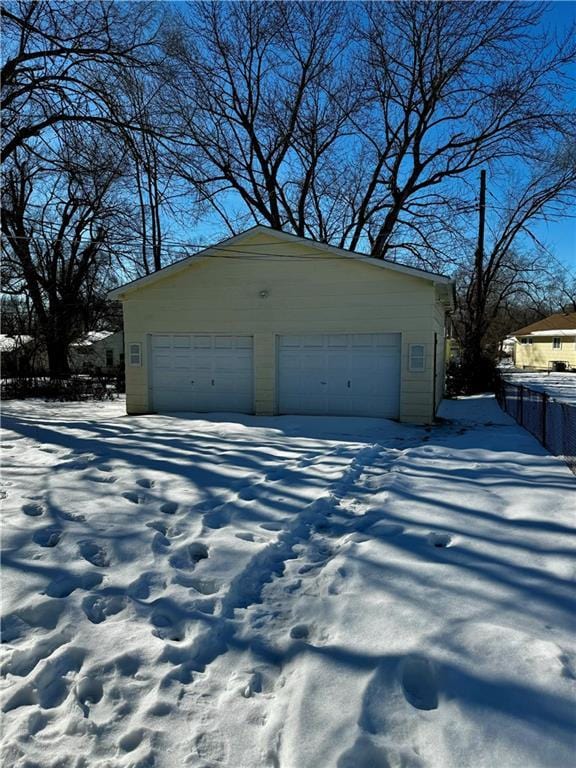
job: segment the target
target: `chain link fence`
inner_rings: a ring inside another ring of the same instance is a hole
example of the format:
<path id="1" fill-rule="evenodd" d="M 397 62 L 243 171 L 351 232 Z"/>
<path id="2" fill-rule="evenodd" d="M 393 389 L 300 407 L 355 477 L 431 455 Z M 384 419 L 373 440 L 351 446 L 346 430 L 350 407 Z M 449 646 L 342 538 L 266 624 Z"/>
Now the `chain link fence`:
<path id="1" fill-rule="evenodd" d="M 571 471 L 576 474 L 576 405 L 557 399 L 544 392 L 538 391 L 523 385 L 515 384 L 500 376 L 496 388 L 496 397 L 500 407 L 533 435 L 552 454 L 563 457 Z"/>
<path id="2" fill-rule="evenodd" d="M 117 376 L 94 376 L 82 375 L 62 377 L 38 376 L 1 376 L 0 381 L 0 400 L 16 399 L 39 398 L 47 400 L 66 401 L 99 400 L 114 400 L 124 389 L 124 380 L 123 372 Z"/>

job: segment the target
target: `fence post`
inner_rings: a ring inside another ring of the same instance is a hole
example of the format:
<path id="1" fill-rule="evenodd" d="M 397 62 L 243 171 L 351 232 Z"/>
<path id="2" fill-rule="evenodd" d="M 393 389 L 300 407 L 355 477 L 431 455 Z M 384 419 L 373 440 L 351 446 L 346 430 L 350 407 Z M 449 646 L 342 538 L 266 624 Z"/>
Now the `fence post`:
<path id="1" fill-rule="evenodd" d="M 519 405 L 518 412 L 519 418 L 519 422 L 523 427 L 523 400 L 524 386 L 520 384 L 519 389 Z"/>
<path id="2" fill-rule="evenodd" d="M 547 419 L 547 407 L 549 396 L 547 393 L 543 393 L 542 398 L 542 443 L 546 448 L 546 441 Z"/>

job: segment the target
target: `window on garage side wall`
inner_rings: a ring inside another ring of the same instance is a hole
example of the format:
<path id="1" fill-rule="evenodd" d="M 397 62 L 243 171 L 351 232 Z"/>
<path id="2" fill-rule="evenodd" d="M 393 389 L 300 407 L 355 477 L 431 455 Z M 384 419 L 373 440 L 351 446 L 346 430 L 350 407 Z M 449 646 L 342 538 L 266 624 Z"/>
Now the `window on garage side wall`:
<path id="1" fill-rule="evenodd" d="M 421 344 L 409 344 L 408 365 L 409 371 L 414 372 L 421 372 L 425 370 L 425 345 Z"/>

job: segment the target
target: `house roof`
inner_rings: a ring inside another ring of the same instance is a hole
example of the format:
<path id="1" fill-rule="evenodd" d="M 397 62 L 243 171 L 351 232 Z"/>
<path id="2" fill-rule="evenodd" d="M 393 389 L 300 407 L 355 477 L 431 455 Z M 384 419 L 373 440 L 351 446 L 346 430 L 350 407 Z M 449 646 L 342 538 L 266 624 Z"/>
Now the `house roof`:
<path id="1" fill-rule="evenodd" d="M 90 331 L 83 337 L 78 341 L 70 345 L 76 347 L 85 347 L 90 346 L 97 342 L 102 341 L 111 336 L 116 332 L 113 331 Z"/>
<path id="2" fill-rule="evenodd" d="M 413 267 L 409 267 L 385 260 L 373 258 L 364 254 L 340 248 L 261 225 L 257 225 L 239 234 L 219 242 L 193 255 L 176 262 L 154 273 L 132 281 L 109 292 L 108 298 L 120 300 L 127 294 L 203 261 L 209 258 L 230 258 L 223 255 L 223 251 L 237 255 L 256 259 L 264 257 L 266 254 L 249 250 L 249 243 L 242 249 L 243 242 L 251 236 L 260 232 L 265 233 L 278 242 L 303 243 L 312 248 L 339 258 L 350 259 L 376 267 L 390 270 L 429 281 L 442 288 L 447 303 L 454 306 L 454 283 L 448 276 Z M 266 258 L 286 258 L 281 254 L 276 253 Z"/>
<path id="3" fill-rule="evenodd" d="M 17 348 L 22 346 L 32 341 L 33 337 L 25 335 L 10 336 L 6 334 L 0 334 L 0 352 L 10 352 Z"/>
<path id="4" fill-rule="evenodd" d="M 554 335 L 554 332 L 561 336 L 563 332 L 573 336 L 576 332 L 576 312 L 570 313 L 557 313 L 522 328 L 514 332 L 512 336 L 526 336 L 530 335 L 539 336 Z"/>

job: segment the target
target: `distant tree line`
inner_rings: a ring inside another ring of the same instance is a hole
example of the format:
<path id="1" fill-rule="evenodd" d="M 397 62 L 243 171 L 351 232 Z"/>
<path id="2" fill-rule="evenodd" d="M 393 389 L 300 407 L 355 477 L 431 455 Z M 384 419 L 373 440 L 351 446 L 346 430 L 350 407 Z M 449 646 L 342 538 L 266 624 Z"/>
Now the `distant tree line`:
<path id="1" fill-rule="evenodd" d="M 546 27 L 547 7 L 539 3 L 374 2 L 119 3 L 97 0 L 88 3 L 7 1 L 1 7 L 3 30 L 2 89 L 2 275 L 4 300 L 19 303 L 28 327 L 45 341 L 52 373 L 66 372 L 69 344 L 105 313 L 105 292 L 123 280 L 154 271 L 212 241 L 258 222 L 328 243 L 454 275 L 459 286 L 456 325 L 465 354 L 470 388 L 486 385 L 478 373 L 493 358 L 496 335 L 524 321 L 526 313 L 540 315 L 574 303 L 574 283 L 532 231 L 533 223 L 566 215 L 576 189 L 576 122 L 571 102 L 570 70 L 576 59 L 576 35 Z M 490 173 L 485 249 L 477 258 L 478 175 L 481 167 Z"/>

